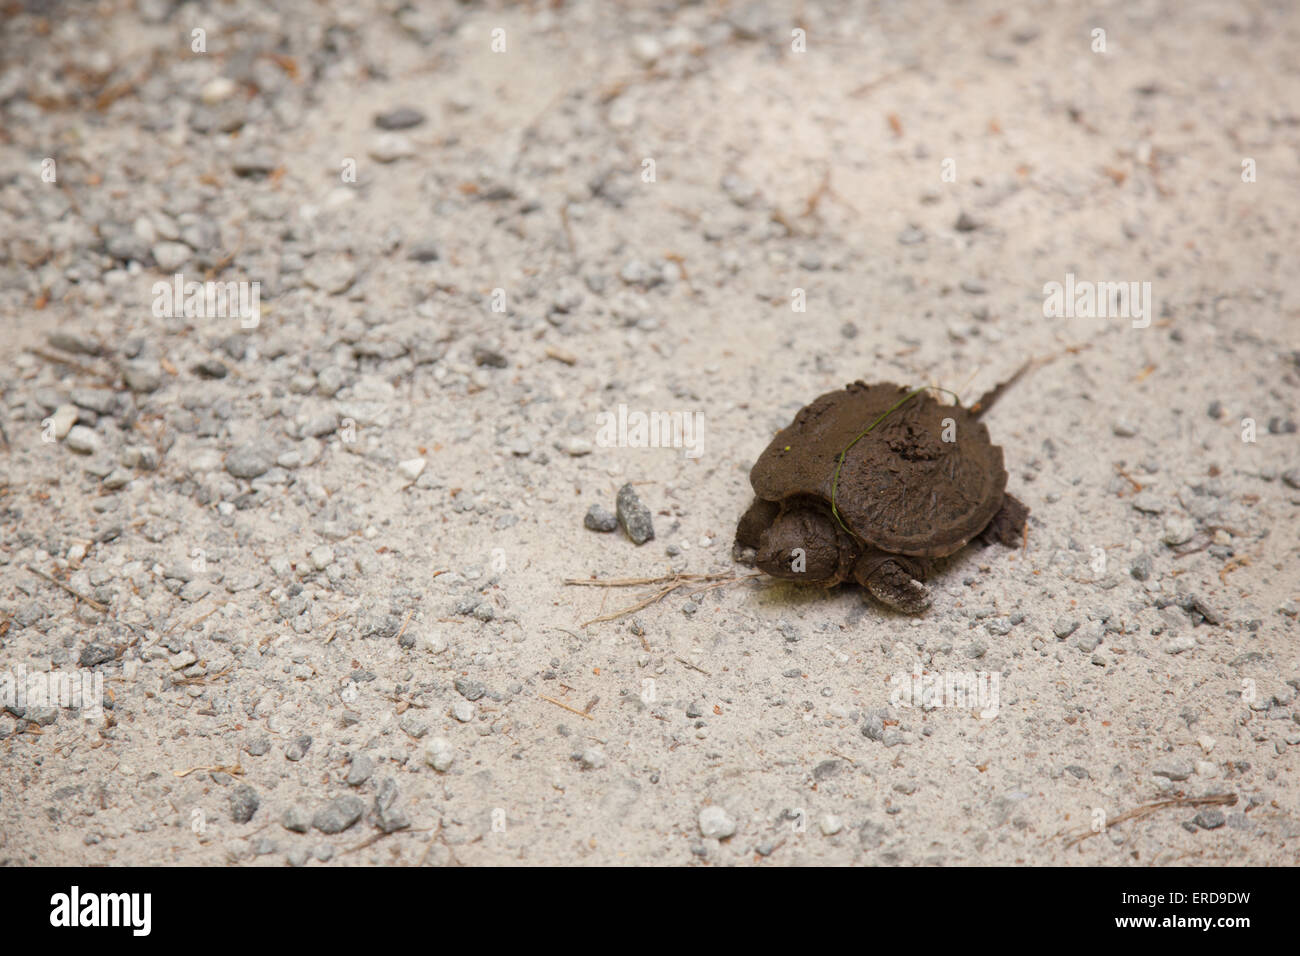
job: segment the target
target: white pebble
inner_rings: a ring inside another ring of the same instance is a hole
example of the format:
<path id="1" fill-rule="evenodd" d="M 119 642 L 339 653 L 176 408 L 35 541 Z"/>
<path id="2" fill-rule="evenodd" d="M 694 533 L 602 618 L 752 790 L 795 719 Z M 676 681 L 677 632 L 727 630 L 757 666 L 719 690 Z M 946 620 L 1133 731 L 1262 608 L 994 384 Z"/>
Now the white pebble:
<path id="1" fill-rule="evenodd" d="M 77 407 L 69 403 L 58 407 L 51 417 L 53 426 L 53 432 L 56 439 L 60 440 L 64 439 L 75 424 L 79 415 Z"/>
<path id="2" fill-rule="evenodd" d="M 721 840 L 732 836 L 736 831 L 736 821 L 720 806 L 709 806 L 702 809 L 699 814 L 699 827 L 703 836 Z"/>
<path id="3" fill-rule="evenodd" d="M 236 84 L 227 77 L 217 77 L 205 84 L 200 91 L 200 96 L 203 102 L 208 105 L 214 105 L 230 98 L 236 91 Z"/>
<path id="4" fill-rule="evenodd" d="M 1166 545 L 1173 546 L 1184 544 L 1191 540 L 1195 533 L 1195 523 L 1187 518 L 1176 516 L 1171 516 L 1165 520 L 1163 540 Z"/>
<path id="5" fill-rule="evenodd" d="M 409 481 L 413 482 L 419 478 L 426 466 L 426 460 L 423 458 L 414 458 L 401 461 L 398 465 L 398 469 L 401 475 Z"/>
<path id="6" fill-rule="evenodd" d="M 390 163 L 397 160 L 414 156 L 416 151 L 412 142 L 405 136 L 395 133 L 388 133 L 378 136 L 369 151 L 369 155 L 378 162 L 385 163 Z"/>
<path id="7" fill-rule="evenodd" d="M 451 766 L 455 759 L 454 747 L 450 741 L 442 737 L 436 737 L 429 740 L 425 748 L 425 759 L 427 763 L 439 772 L 446 772 Z"/>
<path id="8" fill-rule="evenodd" d="M 82 454 L 91 454 L 98 450 L 100 445 L 99 436 L 91 429 L 85 426 L 74 426 L 68 431 L 65 443 L 70 450 Z"/>

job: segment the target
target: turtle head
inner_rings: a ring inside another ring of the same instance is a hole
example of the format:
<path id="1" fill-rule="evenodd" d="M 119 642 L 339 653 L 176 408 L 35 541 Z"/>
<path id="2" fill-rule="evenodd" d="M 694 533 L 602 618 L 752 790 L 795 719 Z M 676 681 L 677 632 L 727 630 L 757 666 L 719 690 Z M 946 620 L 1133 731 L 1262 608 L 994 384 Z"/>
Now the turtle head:
<path id="1" fill-rule="evenodd" d="M 844 578 L 843 568 L 850 562 L 841 561 L 841 540 L 832 516 L 823 508 L 798 506 L 782 512 L 761 535 L 755 564 L 763 571 L 775 577 L 829 586 L 837 583 Z"/>

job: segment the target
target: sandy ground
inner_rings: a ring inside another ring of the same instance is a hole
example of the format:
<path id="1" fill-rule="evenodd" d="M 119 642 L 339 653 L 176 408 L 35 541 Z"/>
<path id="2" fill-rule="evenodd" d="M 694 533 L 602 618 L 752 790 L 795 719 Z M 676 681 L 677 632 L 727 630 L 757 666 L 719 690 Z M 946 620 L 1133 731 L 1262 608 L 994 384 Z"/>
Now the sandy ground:
<path id="1" fill-rule="evenodd" d="M 0 342 L 5 437 L 0 505 L 0 673 L 101 675 L 104 710 L 0 700 L 0 861 L 21 864 L 1294 864 L 1300 837 L 1298 322 L 1300 17 L 1288 3 L 990 4 L 670 4 L 108 3 L 84 7 L 16 2 L 0 14 Z M 934 607 L 916 620 L 884 611 L 851 586 L 825 591 L 751 578 L 730 547 L 755 457 L 804 402 L 855 379 L 945 386 L 970 401 L 1030 358 L 1043 360 L 985 418 L 1032 517 L 1024 548 L 966 549 L 933 577 Z M 157 315 L 155 284 L 173 276 L 260 284 L 261 318 Z M 1147 318 L 1044 316 L 1045 284 L 1078 281 L 1151 283 Z M 620 407 L 703 417 L 697 449 L 608 447 L 598 424 Z M 709 591 L 687 585 L 629 616 L 593 624 L 656 590 L 566 586 L 565 579 L 658 577 L 679 573 L 740 575 Z M 583 516 L 630 482 L 653 515 L 652 542 L 586 529 Z M 909 673 L 999 681 L 994 707 L 911 705 Z"/>

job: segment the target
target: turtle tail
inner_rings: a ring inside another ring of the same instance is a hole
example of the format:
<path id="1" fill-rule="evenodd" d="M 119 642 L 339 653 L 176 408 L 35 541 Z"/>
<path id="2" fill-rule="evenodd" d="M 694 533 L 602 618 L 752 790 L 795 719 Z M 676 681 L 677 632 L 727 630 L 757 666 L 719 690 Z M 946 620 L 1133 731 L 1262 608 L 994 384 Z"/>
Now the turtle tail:
<path id="1" fill-rule="evenodd" d="M 969 409 L 972 415 L 978 417 L 985 413 L 1008 388 L 1014 384 L 1031 368 L 1034 363 L 1032 359 L 1027 361 L 1008 379 L 983 394 Z"/>

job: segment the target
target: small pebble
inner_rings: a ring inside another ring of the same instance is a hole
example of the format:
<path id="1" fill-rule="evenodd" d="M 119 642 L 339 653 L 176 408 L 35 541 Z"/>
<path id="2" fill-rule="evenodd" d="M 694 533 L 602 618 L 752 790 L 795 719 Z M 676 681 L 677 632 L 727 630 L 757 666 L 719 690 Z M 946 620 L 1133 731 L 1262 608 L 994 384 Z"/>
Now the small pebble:
<path id="1" fill-rule="evenodd" d="M 1069 637 L 1079 627 L 1080 623 L 1078 620 L 1065 617 L 1060 617 L 1053 626 L 1053 632 L 1057 639 L 1063 640 Z"/>
<path id="2" fill-rule="evenodd" d="M 231 807 L 231 819 L 236 823 L 246 823 L 251 820 L 259 806 L 260 801 L 256 792 L 252 787 L 245 783 L 236 787 L 231 793 L 230 799 Z"/>
<path id="3" fill-rule="evenodd" d="M 383 164 L 393 163 L 398 160 L 412 157 L 417 153 L 414 145 L 409 138 L 399 133 L 384 133 L 375 138 L 368 152 L 371 158 Z"/>
<path id="4" fill-rule="evenodd" d="M 249 443 L 237 447 L 227 454 L 225 462 L 226 471 L 233 477 L 247 479 L 256 478 L 269 470 L 273 459 L 264 447 L 255 443 Z"/>
<path id="5" fill-rule="evenodd" d="M 704 837 L 722 840 L 732 836 L 736 831 L 736 821 L 720 806 L 707 806 L 700 811 L 698 822 L 700 831 Z"/>
<path id="6" fill-rule="evenodd" d="M 1194 537 L 1196 530 L 1195 522 L 1188 518 L 1177 516 L 1171 516 L 1165 520 L 1162 542 L 1172 547 L 1187 543 Z"/>
<path id="7" fill-rule="evenodd" d="M 281 820 L 282 826 L 291 832 L 304 833 L 308 832 L 311 826 L 311 816 L 305 808 L 299 805 L 293 805 L 284 812 Z"/>
<path id="8" fill-rule="evenodd" d="M 618 519 L 615 515 L 599 505 L 591 505 L 584 518 L 584 526 L 589 530 L 606 533 L 615 531 L 619 524 Z"/>
<path id="9" fill-rule="evenodd" d="M 80 454 L 92 454 L 100 448 L 100 439 L 96 432 L 85 426 L 74 426 L 67 433 L 65 444 L 71 450 Z"/>
<path id="10" fill-rule="evenodd" d="M 76 406 L 71 404 L 66 404 L 58 407 L 51 417 L 54 437 L 59 440 L 65 439 L 75 424 L 79 416 L 79 412 Z"/>
<path id="11" fill-rule="evenodd" d="M 616 501 L 617 519 L 629 538 L 637 545 L 642 545 L 655 537 L 651 513 L 639 499 L 632 484 L 628 483 L 619 488 Z"/>
<path id="12" fill-rule="evenodd" d="M 1226 820 L 1225 816 L 1222 811 L 1214 808 L 1206 808 L 1197 813 L 1193 820 L 1195 824 L 1203 829 L 1210 830 L 1219 828 L 1225 824 Z"/>
<path id="13" fill-rule="evenodd" d="M 451 742 L 443 737 L 434 737 L 427 742 L 425 748 L 425 759 L 427 763 L 439 772 L 445 772 L 449 770 L 455 759 L 455 750 Z"/>
<path id="14" fill-rule="evenodd" d="M 340 833 L 354 825 L 361 817 L 365 809 L 364 804 L 360 798 L 350 794 L 335 798 L 317 812 L 313 818 L 313 825 L 323 833 L 332 834 Z"/>
<path id="15" fill-rule="evenodd" d="M 381 129 L 391 131 L 401 130 L 416 127 L 425 122 L 425 115 L 419 110 L 409 107 L 399 107 L 392 110 L 378 114 L 374 118 L 374 125 Z"/>
<path id="16" fill-rule="evenodd" d="M 414 482 L 419 478 L 425 469 L 427 461 L 423 458 L 414 458 L 401 461 L 398 465 L 398 471 L 407 481 Z"/>

